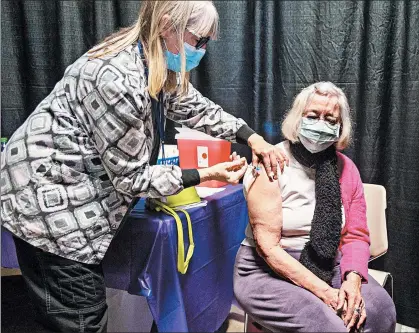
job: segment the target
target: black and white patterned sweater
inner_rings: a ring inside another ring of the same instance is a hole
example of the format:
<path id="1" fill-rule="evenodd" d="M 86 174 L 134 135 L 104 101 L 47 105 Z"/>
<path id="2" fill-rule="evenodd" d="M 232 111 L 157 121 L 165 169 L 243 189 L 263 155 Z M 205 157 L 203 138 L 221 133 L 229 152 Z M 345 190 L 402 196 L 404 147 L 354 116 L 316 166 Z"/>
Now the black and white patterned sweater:
<path id="1" fill-rule="evenodd" d="M 136 196 L 159 197 L 174 194 L 182 190 L 185 185 L 180 167 L 150 165 L 150 157 L 159 147 L 154 142 L 154 132 L 150 97 L 146 90 L 147 83 L 143 64 L 136 46 L 132 46 L 114 56 L 91 60 L 85 55 L 67 68 L 62 79 L 10 139 L 1 157 L 1 211 L 2 225 L 20 238 L 41 249 L 69 259 L 91 264 L 100 263 L 126 212 L 131 199 Z M 165 94 L 164 101 L 166 117 L 190 127 L 224 139 L 233 140 L 242 137 L 244 141 L 252 132 L 243 121 L 225 112 L 217 105 L 204 97 L 191 85 L 187 95 L 181 98 Z"/>

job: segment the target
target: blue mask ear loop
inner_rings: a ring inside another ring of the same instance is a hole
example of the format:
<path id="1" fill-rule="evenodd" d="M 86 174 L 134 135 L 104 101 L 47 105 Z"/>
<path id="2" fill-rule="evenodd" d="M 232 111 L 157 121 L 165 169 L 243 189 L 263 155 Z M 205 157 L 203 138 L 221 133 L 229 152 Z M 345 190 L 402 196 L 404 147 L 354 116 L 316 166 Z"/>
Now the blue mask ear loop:
<path id="1" fill-rule="evenodd" d="M 159 131 L 160 136 L 161 140 L 162 152 L 162 156 L 163 162 L 165 159 L 164 140 L 165 139 L 164 134 L 164 115 L 163 100 L 163 96 L 162 91 L 159 95 L 159 113 L 160 118 Z M 163 38 L 164 45 L 167 51 L 170 52 L 168 49 L 165 39 Z M 178 51 L 179 54 L 180 52 L 179 48 L 175 45 L 175 46 Z M 174 26 L 177 34 L 177 30 L 176 26 Z M 177 72 L 176 75 L 177 77 Z"/>

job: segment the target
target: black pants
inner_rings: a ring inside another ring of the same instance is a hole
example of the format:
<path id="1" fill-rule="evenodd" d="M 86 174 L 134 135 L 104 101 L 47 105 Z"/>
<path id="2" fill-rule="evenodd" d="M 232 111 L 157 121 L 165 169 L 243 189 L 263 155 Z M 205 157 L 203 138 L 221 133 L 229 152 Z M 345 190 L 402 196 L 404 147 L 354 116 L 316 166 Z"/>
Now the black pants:
<path id="1" fill-rule="evenodd" d="M 107 322 L 107 315 L 106 292 L 102 268 L 100 265 L 89 265 L 66 259 L 41 250 L 18 238 L 14 238 L 20 268 L 24 279 L 29 290 L 29 295 L 36 309 L 39 321 L 48 329 L 55 332 L 106 332 Z"/>

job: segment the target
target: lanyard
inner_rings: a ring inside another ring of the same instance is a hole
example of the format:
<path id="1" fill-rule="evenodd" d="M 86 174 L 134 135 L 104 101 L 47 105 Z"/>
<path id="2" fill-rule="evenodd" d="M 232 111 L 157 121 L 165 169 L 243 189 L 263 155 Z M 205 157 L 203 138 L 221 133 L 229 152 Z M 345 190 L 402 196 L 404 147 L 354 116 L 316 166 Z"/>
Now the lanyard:
<path id="1" fill-rule="evenodd" d="M 192 225 L 189 213 L 185 210 L 177 208 L 172 208 L 163 203 L 156 199 L 152 199 L 152 202 L 156 205 L 155 210 L 158 211 L 162 211 L 167 214 L 172 216 L 175 220 L 177 228 L 177 239 L 178 243 L 177 256 L 177 268 L 180 273 L 184 274 L 187 272 L 190 261 L 193 255 L 195 246 L 193 236 Z M 188 233 L 189 245 L 185 259 L 185 245 L 184 240 L 183 227 L 181 219 L 176 211 L 180 211 L 184 213 L 186 217 L 188 229 Z"/>
<path id="2" fill-rule="evenodd" d="M 165 119 L 163 103 L 163 95 L 162 91 L 161 91 L 158 96 L 159 101 L 158 101 L 156 109 L 157 111 L 158 124 L 157 125 L 159 133 L 161 143 L 162 151 L 162 159 L 164 162 L 165 158 L 164 144 L 165 142 Z"/>
<path id="3" fill-rule="evenodd" d="M 155 121 L 155 126 L 157 127 L 159 138 L 160 143 L 162 150 L 162 160 L 165 161 L 165 153 L 164 149 L 165 137 L 165 119 L 163 97 L 163 93 L 164 92 L 160 91 L 157 101 L 153 99 L 151 100 L 152 106 L 152 111 L 154 115 Z M 148 79 L 148 74 L 149 72 L 147 64 L 144 62 L 145 58 L 142 45 L 140 41 L 138 41 L 138 47 L 141 59 L 143 60 L 145 71 L 146 78 Z"/>

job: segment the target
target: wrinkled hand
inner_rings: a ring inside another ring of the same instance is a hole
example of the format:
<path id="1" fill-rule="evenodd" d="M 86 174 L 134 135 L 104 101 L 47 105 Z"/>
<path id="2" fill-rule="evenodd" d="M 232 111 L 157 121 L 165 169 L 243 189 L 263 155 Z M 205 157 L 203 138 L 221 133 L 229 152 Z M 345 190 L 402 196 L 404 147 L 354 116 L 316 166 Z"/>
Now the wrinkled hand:
<path id="1" fill-rule="evenodd" d="M 252 163 L 254 166 L 258 165 L 259 161 L 262 163 L 270 180 L 273 181 L 278 179 L 277 174 L 278 170 L 277 169 L 279 164 L 282 174 L 285 164 L 289 166 L 289 161 L 287 156 L 278 148 L 265 141 L 262 137 L 254 133 L 249 139 L 249 146 L 251 147 L 253 156 L 252 159 Z"/>
<path id="2" fill-rule="evenodd" d="M 233 160 L 233 155 L 229 158 L 233 161 L 229 162 L 220 163 L 208 168 L 198 170 L 201 176 L 201 181 L 211 180 L 215 180 L 229 183 L 230 184 L 237 185 L 247 169 L 247 163 L 245 157 L 241 158 L 237 155 L 235 155 Z"/>
<path id="3" fill-rule="evenodd" d="M 367 316 L 365 308 L 365 304 L 363 299 L 361 295 L 361 277 L 355 273 L 349 273 L 346 278 L 341 287 L 339 291 L 339 300 L 338 309 L 343 311 L 341 317 L 344 321 L 345 325 L 349 332 L 356 324 L 356 328 L 359 329 L 365 321 Z M 359 312 L 354 310 L 359 308 Z"/>
<path id="4" fill-rule="evenodd" d="M 329 307 L 336 312 L 338 311 L 339 297 L 339 289 L 331 288 L 329 288 L 329 289 L 325 291 L 323 295 L 320 297 L 323 302 Z"/>

